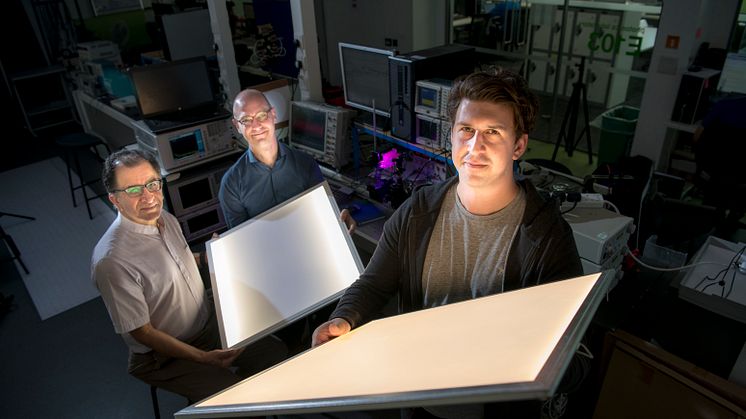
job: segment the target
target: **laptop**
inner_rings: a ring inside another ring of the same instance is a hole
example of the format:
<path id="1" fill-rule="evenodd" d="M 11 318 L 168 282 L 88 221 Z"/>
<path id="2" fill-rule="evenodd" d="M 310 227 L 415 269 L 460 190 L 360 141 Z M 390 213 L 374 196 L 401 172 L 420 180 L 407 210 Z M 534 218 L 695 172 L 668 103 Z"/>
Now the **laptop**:
<path id="1" fill-rule="evenodd" d="M 156 134 L 181 128 L 227 118 L 230 114 L 215 97 L 213 83 L 205 57 L 195 57 L 176 61 L 132 68 L 130 74 L 135 92 L 137 105 L 143 122 Z"/>
<path id="2" fill-rule="evenodd" d="M 232 114 L 221 106 L 217 105 L 212 107 L 201 109 L 191 110 L 187 112 L 182 112 L 165 115 L 153 118 L 142 118 L 143 121 L 154 134 L 159 134 L 164 132 L 173 131 L 187 127 L 224 119 L 229 118 Z"/>

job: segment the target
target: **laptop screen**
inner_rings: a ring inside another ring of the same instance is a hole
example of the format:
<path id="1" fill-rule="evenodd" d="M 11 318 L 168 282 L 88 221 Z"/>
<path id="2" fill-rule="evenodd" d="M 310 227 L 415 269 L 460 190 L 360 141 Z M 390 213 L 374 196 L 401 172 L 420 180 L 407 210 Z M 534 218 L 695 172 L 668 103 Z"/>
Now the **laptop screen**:
<path id="1" fill-rule="evenodd" d="M 150 118 L 161 115 L 182 113 L 197 108 L 206 107 L 215 103 L 214 93 L 206 59 L 202 57 L 198 57 L 165 63 L 133 68 L 130 73 L 134 87 L 138 105 L 142 118 Z"/>

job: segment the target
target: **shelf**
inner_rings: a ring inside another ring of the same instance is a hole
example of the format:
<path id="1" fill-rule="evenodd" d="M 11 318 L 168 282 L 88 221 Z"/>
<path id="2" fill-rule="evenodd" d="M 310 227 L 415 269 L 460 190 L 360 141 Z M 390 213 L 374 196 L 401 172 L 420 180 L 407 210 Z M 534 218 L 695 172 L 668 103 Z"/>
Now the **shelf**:
<path id="1" fill-rule="evenodd" d="M 71 107 L 71 105 L 68 101 L 64 100 L 60 100 L 53 102 L 46 105 L 37 107 L 31 110 L 27 110 L 27 115 L 30 117 L 39 115 L 55 111 L 60 110 L 66 109 Z"/>
<path id="2" fill-rule="evenodd" d="M 444 163 L 452 164 L 452 160 L 445 156 L 450 156 L 450 150 L 437 150 L 426 146 L 413 143 L 400 139 L 391 135 L 387 132 L 375 131 L 370 127 L 359 123 L 355 123 L 353 128 L 370 135 L 379 138 L 397 145 L 406 149 L 420 153 L 430 158 L 433 158 Z"/>
<path id="3" fill-rule="evenodd" d="M 55 65 L 47 67 L 21 72 L 10 75 L 11 82 L 16 82 L 45 76 L 55 74 L 61 74 L 65 72 L 65 68 L 61 65 Z"/>
<path id="4" fill-rule="evenodd" d="M 673 170 L 690 175 L 696 174 L 696 162 L 688 159 L 682 159 L 672 158 L 670 162 L 669 169 Z"/>
<path id="5" fill-rule="evenodd" d="M 689 124 L 673 121 L 668 121 L 667 126 L 670 128 L 685 132 L 694 133 L 696 130 L 698 126 L 697 124 Z"/>
<path id="6" fill-rule="evenodd" d="M 13 94 L 24 119 L 25 126 L 33 136 L 37 136 L 37 130 L 52 127 L 70 122 L 75 120 L 75 113 L 67 84 L 65 68 L 59 64 L 47 67 L 14 74 L 9 77 Z"/>
<path id="7" fill-rule="evenodd" d="M 694 161 L 696 157 L 694 152 L 690 150 L 686 149 L 675 149 L 672 153 L 672 157 L 678 158 L 683 160 L 687 160 Z"/>

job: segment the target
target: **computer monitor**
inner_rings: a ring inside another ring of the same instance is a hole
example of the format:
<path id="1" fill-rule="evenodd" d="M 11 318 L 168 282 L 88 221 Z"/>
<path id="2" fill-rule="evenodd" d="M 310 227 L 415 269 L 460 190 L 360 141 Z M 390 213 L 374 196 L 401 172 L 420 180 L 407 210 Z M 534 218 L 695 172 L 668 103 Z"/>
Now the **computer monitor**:
<path id="1" fill-rule="evenodd" d="M 388 57 L 393 55 L 392 51 L 385 50 L 347 43 L 339 43 L 340 60 L 345 103 L 349 106 L 375 113 L 389 118 L 391 112 Z"/>
<path id="2" fill-rule="evenodd" d="M 351 150 L 350 128 L 355 111 L 325 104 L 312 102 L 292 102 L 290 116 L 290 146 L 299 149 L 314 157 L 318 161 L 332 166 L 339 169 L 349 161 Z"/>
<path id="3" fill-rule="evenodd" d="M 130 72 L 138 105 L 142 118 L 149 118 L 169 114 L 176 114 L 194 109 L 211 106 L 215 104 L 214 92 L 206 59 L 202 56 L 188 59 L 133 68 Z"/>

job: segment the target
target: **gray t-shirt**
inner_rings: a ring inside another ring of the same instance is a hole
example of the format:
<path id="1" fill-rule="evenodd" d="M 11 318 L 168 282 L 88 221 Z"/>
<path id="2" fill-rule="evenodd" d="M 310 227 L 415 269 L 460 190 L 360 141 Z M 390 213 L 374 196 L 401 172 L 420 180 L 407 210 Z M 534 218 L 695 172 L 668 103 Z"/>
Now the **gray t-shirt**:
<path id="1" fill-rule="evenodd" d="M 92 279 L 99 290 L 110 315 L 115 331 L 122 336 L 133 353 L 144 353 L 152 350 L 131 337 L 130 332 L 150 322 L 152 326 L 180 340 L 186 340 L 197 334 L 206 325 L 210 308 L 196 263 L 176 218 L 164 210 L 156 226 L 138 224 L 119 215 L 99 241 L 94 250 L 92 258 Z"/>
<path id="2" fill-rule="evenodd" d="M 424 307 L 434 307 L 502 292 L 507 257 L 511 244 L 524 213 L 526 202 L 525 191 L 519 188 L 519 193 L 506 207 L 492 214 L 486 215 L 475 215 L 466 210 L 458 198 L 455 184 L 446 194 L 429 243 L 423 269 L 422 283 L 424 299 Z"/>
<path id="3" fill-rule="evenodd" d="M 424 299 L 424 307 L 434 307 L 494 294 L 502 292 L 507 258 L 511 244 L 523 216 L 526 204 L 525 192 L 521 187 L 515 198 L 504 208 L 492 214 L 482 216 L 470 213 L 461 203 L 456 192 L 455 183 L 446 194 L 429 243 L 423 269 L 422 283 Z M 467 404 L 448 406 L 433 406 L 425 408 L 428 412 L 442 418 L 476 419 L 484 417 L 484 404 Z"/>

